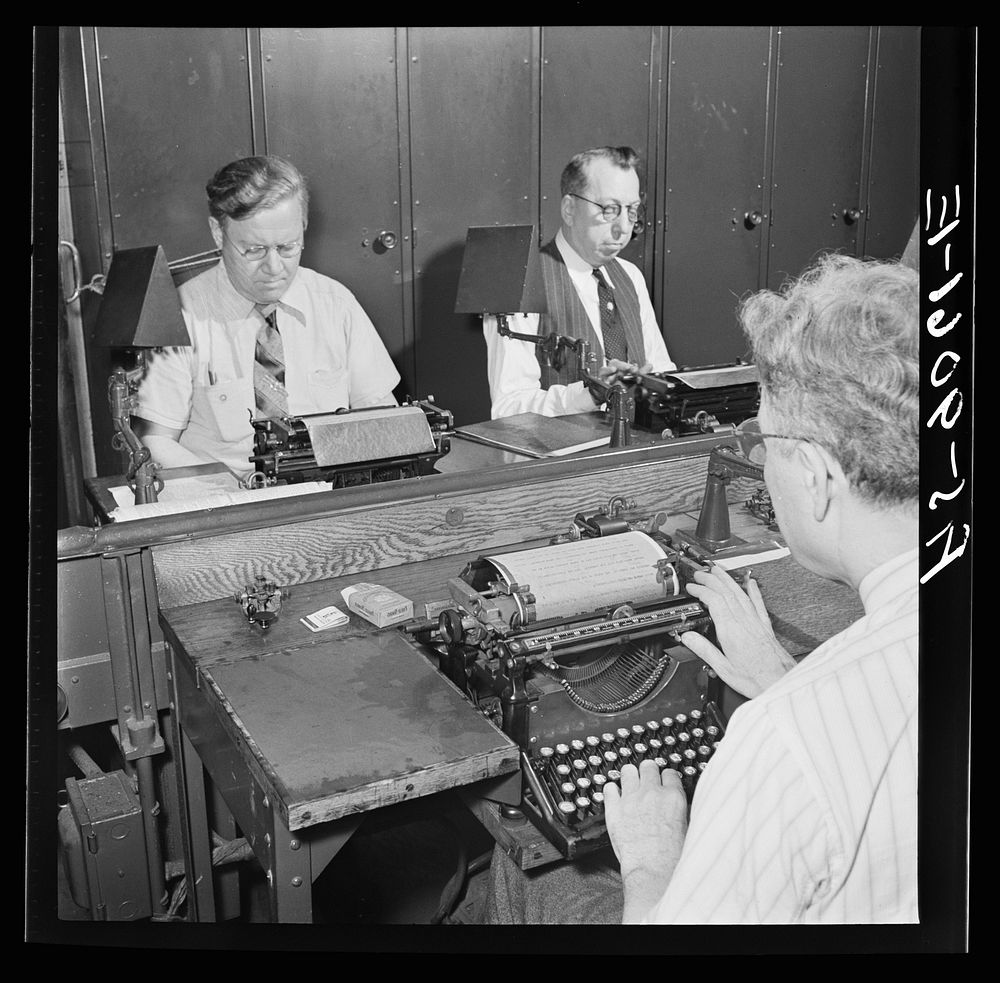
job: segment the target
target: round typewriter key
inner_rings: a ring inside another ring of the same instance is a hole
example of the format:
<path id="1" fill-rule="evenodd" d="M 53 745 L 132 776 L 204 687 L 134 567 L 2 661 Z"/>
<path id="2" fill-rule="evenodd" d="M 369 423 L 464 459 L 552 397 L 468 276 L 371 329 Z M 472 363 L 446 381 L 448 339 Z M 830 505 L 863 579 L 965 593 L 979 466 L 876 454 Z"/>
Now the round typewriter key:
<path id="1" fill-rule="evenodd" d="M 633 747 L 633 751 L 635 756 L 636 762 L 642 761 L 647 755 L 649 750 L 646 744 L 638 741 Z"/>
<path id="2" fill-rule="evenodd" d="M 563 800 L 558 803 L 558 809 L 562 817 L 564 822 L 568 822 L 576 817 L 576 806 L 571 800 Z"/>
<path id="3" fill-rule="evenodd" d="M 698 723 L 702 719 L 704 715 L 702 711 L 697 709 L 690 710 L 689 718 L 693 725 Z"/>
<path id="4" fill-rule="evenodd" d="M 680 713 L 674 717 L 677 726 L 682 729 L 684 728 L 687 723 L 688 719 L 687 715 Z"/>
<path id="5" fill-rule="evenodd" d="M 585 740 L 585 744 L 590 751 L 593 751 L 599 748 L 600 740 L 596 735 L 588 735 Z"/>
<path id="6" fill-rule="evenodd" d="M 578 777 L 575 784 L 580 793 L 585 794 L 588 792 L 591 787 L 591 780 L 585 777 Z"/>
<path id="7" fill-rule="evenodd" d="M 605 798 L 603 792 L 593 792 L 591 798 L 592 807 L 595 815 L 602 815 L 604 810 L 604 804 Z"/>
<path id="8" fill-rule="evenodd" d="M 604 763 L 602 757 L 598 755 L 590 755 L 588 758 L 588 768 L 592 773 L 598 771 L 602 768 Z"/>
<path id="9" fill-rule="evenodd" d="M 705 734 L 708 739 L 716 739 L 719 737 L 720 731 L 718 727 L 714 725 L 709 725 L 705 727 Z"/>
<path id="10" fill-rule="evenodd" d="M 577 792 L 575 783 L 567 781 L 561 784 L 560 791 L 564 798 L 572 798 Z"/>
<path id="11" fill-rule="evenodd" d="M 712 749 L 706 745 L 702 744 L 697 749 L 697 754 L 699 759 L 706 760 L 712 755 Z"/>
<path id="12" fill-rule="evenodd" d="M 704 729 L 700 727 L 693 727 L 690 731 L 690 733 L 692 740 L 695 744 L 701 743 L 705 733 Z"/>
<path id="13" fill-rule="evenodd" d="M 682 783 L 685 789 L 690 790 L 692 789 L 699 772 L 696 767 L 688 765 L 683 768 L 682 773 Z"/>
<path id="14" fill-rule="evenodd" d="M 692 748 L 688 748 L 683 751 L 682 755 L 685 765 L 692 765 L 697 759 L 697 752 Z"/>
<path id="15" fill-rule="evenodd" d="M 668 762 L 662 757 L 657 756 L 653 759 L 658 768 L 661 772 L 668 767 Z"/>
<path id="16" fill-rule="evenodd" d="M 629 730 L 623 727 L 617 729 L 616 736 L 620 745 L 624 745 L 627 744 L 631 735 Z"/>
<path id="17" fill-rule="evenodd" d="M 612 769 L 607 772 L 607 781 L 612 782 L 616 782 L 620 781 L 621 775 L 620 770 Z"/>
<path id="18" fill-rule="evenodd" d="M 609 750 L 604 752 L 604 761 L 610 765 L 617 764 L 619 756 L 617 752 Z"/>
<path id="19" fill-rule="evenodd" d="M 595 773 L 592 778 L 592 784 L 595 789 L 601 789 L 607 781 L 607 779 L 605 775 L 601 773 Z"/>
<path id="20" fill-rule="evenodd" d="M 642 724 L 636 724 L 631 727 L 632 736 L 634 740 L 642 740 L 645 738 L 646 730 Z"/>
<path id="21" fill-rule="evenodd" d="M 567 778 L 572 774 L 572 769 L 569 764 L 563 763 L 556 765 L 555 770 L 557 776 L 561 779 Z"/>
<path id="22" fill-rule="evenodd" d="M 655 736 L 660 730 L 660 723 L 655 720 L 651 720 L 646 722 L 645 726 L 648 733 Z"/>
<path id="23" fill-rule="evenodd" d="M 678 753 L 674 752 L 668 755 L 668 765 L 676 770 L 680 770 L 682 766 L 683 762 L 682 756 Z"/>
<path id="24" fill-rule="evenodd" d="M 550 747 L 543 747 L 539 749 L 538 755 L 543 761 L 543 763 L 547 763 L 554 757 L 554 748 Z"/>
<path id="25" fill-rule="evenodd" d="M 606 747 L 612 747 L 615 743 L 615 735 L 609 732 L 606 732 L 601 735 L 601 744 Z"/>
<path id="26" fill-rule="evenodd" d="M 674 719 L 668 716 L 661 719 L 661 724 L 665 731 L 669 731 L 673 729 L 674 723 Z"/>
<path id="27" fill-rule="evenodd" d="M 589 797 L 585 796 L 576 797 L 575 803 L 576 807 L 576 816 L 578 820 L 582 820 L 586 818 L 590 812 L 591 804 Z"/>
<path id="28" fill-rule="evenodd" d="M 707 766 L 708 761 L 700 760 L 697 763 L 697 767 L 699 770 L 699 772 L 704 771 Z"/>
<path id="29" fill-rule="evenodd" d="M 656 737 L 652 737 L 648 740 L 647 744 L 650 754 L 655 757 L 660 753 L 664 745 L 663 741 Z"/>
<path id="30" fill-rule="evenodd" d="M 676 738 L 672 735 L 665 735 L 663 739 L 663 745 L 667 752 L 669 753 L 676 748 L 677 742 Z"/>
<path id="31" fill-rule="evenodd" d="M 561 743 L 556 745 L 555 750 L 556 755 L 559 760 L 562 760 L 568 757 L 570 750 L 569 746 L 563 743 Z"/>
<path id="32" fill-rule="evenodd" d="M 682 731 L 677 734 L 678 747 L 684 748 L 689 745 L 691 740 L 690 735 L 686 731 Z"/>
<path id="33" fill-rule="evenodd" d="M 579 739 L 572 740 L 570 745 L 572 750 L 578 755 L 582 753 L 585 749 L 585 745 L 583 741 Z"/>
<path id="34" fill-rule="evenodd" d="M 578 776 L 584 773 L 587 769 L 587 762 L 581 758 L 576 758 L 572 763 L 572 768 L 576 775 Z"/>
<path id="35" fill-rule="evenodd" d="M 623 765 L 630 763 L 634 763 L 633 758 L 634 760 L 633 750 L 628 746 L 624 746 L 618 751 L 620 763 Z"/>

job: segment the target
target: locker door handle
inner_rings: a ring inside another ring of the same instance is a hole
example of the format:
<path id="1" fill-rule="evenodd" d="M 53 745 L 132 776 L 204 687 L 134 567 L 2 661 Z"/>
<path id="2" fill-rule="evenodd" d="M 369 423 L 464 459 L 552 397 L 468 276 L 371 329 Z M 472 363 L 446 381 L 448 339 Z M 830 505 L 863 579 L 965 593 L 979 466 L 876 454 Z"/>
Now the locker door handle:
<path id="1" fill-rule="evenodd" d="M 376 242 L 382 246 L 386 250 L 394 248 L 398 242 L 398 235 L 394 232 L 387 230 L 383 230 L 377 237 Z"/>
<path id="2" fill-rule="evenodd" d="M 851 208 L 849 209 L 845 209 L 843 214 L 845 222 L 850 225 L 855 223 L 860 219 L 862 212 L 856 208 Z"/>
<path id="3" fill-rule="evenodd" d="M 761 224 L 763 217 L 760 211 L 755 210 L 744 214 L 744 225 L 750 231 Z"/>

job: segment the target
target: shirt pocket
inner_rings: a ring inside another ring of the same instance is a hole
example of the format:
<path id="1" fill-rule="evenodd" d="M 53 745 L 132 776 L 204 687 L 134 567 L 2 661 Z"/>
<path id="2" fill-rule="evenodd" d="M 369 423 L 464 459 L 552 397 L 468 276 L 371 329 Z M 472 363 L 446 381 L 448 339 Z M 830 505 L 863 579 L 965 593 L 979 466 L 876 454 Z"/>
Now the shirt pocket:
<path id="1" fill-rule="evenodd" d="M 252 381 L 245 379 L 237 379 L 232 381 L 203 386 L 196 386 L 193 395 L 192 416 L 202 421 L 207 429 L 213 423 L 221 439 L 228 442 L 240 440 L 252 433 L 251 419 L 255 409 L 255 399 Z"/>
<path id="2" fill-rule="evenodd" d="M 314 412 L 333 412 L 341 408 L 350 408 L 350 376 L 346 368 L 339 368 L 321 369 L 310 371 L 307 378 L 310 397 L 315 407 Z"/>

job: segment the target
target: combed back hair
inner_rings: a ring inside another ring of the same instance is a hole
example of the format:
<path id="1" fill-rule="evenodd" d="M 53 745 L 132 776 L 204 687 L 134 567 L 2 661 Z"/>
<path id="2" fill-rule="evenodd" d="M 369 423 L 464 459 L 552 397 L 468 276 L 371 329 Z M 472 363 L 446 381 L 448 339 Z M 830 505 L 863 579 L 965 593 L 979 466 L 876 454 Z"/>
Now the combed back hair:
<path id="1" fill-rule="evenodd" d="M 263 209 L 271 208 L 287 199 L 297 195 L 300 201 L 303 217 L 303 228 L 307 225 L 309 196 L 306 180 L 295 166 L 281 157 L 271 155 L 246 157 L 232 162 L 219 169 L 206 186 L 210 214 L 222 224 L 226 219 L 241 220 Z"/>
<path id="2" fill-rule="evenodd" d="M 776 433 L 811 438 L 835 456 L 858 495 L 881 508 L 915 503 L 918 497 L 919 453 L 919 278 L 917 272 L 896 262 L 865 260 L 829 253 L 797 279 L 786 283 L 779 293 L 764 290 L 743 300 L 739 314 L 751 348 Z M 776 440 L 778 453 L 790 453 L 792 444 Z"/>
<path id="3" fill-rule="evenodd" d="M 633 148 L 625 146 L 619 147 L 605 146 L 584 151 L 575 155 L 569 162 L 562 172 L 560 184 L 561 195 L 579 194 L 586 189 L 588 182 L 587 168 L 590 162 L 599 159 L 607 160 L 624 170 L 638 169 L 639 155 Z"/>

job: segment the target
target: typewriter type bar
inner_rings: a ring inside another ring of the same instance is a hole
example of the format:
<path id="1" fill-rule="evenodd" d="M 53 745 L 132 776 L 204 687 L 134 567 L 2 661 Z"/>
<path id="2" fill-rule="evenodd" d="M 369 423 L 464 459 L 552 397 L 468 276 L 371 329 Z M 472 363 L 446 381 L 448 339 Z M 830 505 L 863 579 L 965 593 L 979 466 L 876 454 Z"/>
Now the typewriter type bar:
<path id="1" fill-rule="evenodd" d="M 603 754 L 580 754 L 566 742 L 521 755 L 526 788 L 521 807 L 567 860 L 607 845 L 609 841 L 604 820 L 604 785 L 619 780 L 621 767 L 628 763 L 639 765 L 643 759 L 654 760 L 661 771 L 669 768 L 678 772 L 689 802 L 695 791 L 698 780 L 725 732 L 717 706 L 711 701 L 699 708 L 659 720 L 639 721 L 610 733 L 588 737 L 583 743 L 587 746 L 604 748 Z"/>

